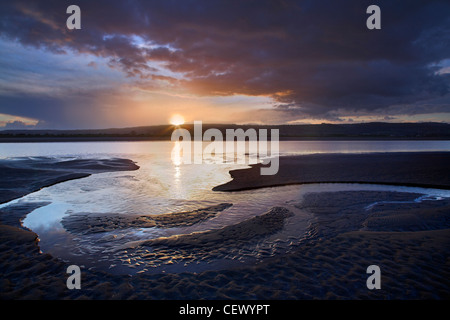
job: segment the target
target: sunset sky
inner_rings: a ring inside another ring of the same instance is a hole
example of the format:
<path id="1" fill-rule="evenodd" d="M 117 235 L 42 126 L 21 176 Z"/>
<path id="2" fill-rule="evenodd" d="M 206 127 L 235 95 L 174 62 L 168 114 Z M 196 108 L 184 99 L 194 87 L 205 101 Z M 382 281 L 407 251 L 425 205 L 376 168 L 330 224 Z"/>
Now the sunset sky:
<path id="1" fill-rule="evenodd" d="M 125 1 L 40 1 L 2 0 L 0 4 L 0 129 L 43 128 L 108 128 L 166 124 L 174 114 L 182 114 L 187 122 L 198 120 L 211 123 L 255 123 L 274 124 L 297 123 L 345 123 L 375 121 L 403 122 L 416 121 L 450 122 L 450 1 L 287 1 L 235 0 Z M 81 9 L 81 30 L 68 30 L 66 7 L 76 3 Z M 368 30 L 366 8 L 375 3 L 381 8 L 381 30 Z"/>

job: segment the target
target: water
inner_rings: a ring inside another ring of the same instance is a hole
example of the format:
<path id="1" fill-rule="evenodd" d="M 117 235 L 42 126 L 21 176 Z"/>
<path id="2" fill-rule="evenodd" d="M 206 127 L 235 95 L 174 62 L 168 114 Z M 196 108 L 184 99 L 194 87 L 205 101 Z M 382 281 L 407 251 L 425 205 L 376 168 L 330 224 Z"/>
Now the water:
<path id="1" fill-rule="evenodd" d="M 133 155 L 142 154 L 151 155 L 157 158 L 160 157 L 167 159 L 175 143 L 166 141 L 137 141 L 135 142 L 75 142 L 23 143 L 0 143 L 0 158 L 19 157 L 48 156 L 53 156 L 57 157 L 64 156 L 89 157 L 111 155 Z M 450 141 L 435 141 L 431 140 L 423 141 L 405 141 L 400 141 L 280 141 L 280 155 L 322 153 L 358 153 L 379 152 L 450 151 Z"/>
<path id="2" fill-rule="evenodd" d="M 288 251 L 303 241 L 312 215 L 296 208 L 305 193 L 314 192 L 353 190 L 387 191 L 416 193 L 437 199 L 450 196 L 448 191 L 429 189 L 371 185 L 343 184 L 319 184 L 270 188 L 229 193 L 212 191 L 213 187 L 230 180 L 229 170 L 247 167 L 227 160 L 233 159 L 233 155 L 225 155 L 225 161 L 200 164 L 183 164 L 171 158 L 174 142 L 88 142 L 0 144 L 0 158 L 31 157 L 100 158 L 118 157 L 132 159 L 140 166 L 140 170 L 97 174 L 86 178 L 64 182 L 35 192 L 12 202 L 47 202 L 51 203 L 32 211 L 22 223 L 39 235 L 41 250 L 69 262 L 116 273 L 200 271 L 259 261 L 264 258 Z M 265 238 L 240 247 L 217 250 L 216 255 L 203 252 L 178 252 L 153 249 L 149 247 L 133 248 L 130 244 L 138 241 L 215 229 L 235 224 L 266 212 L 274 206 L 285 206 L 293 212 L 294 216 L 287 219 L 283 230 Z M 79 235 L 66 232 L 60 221 L 67 215 L 83 213 L 146 214 L 158 214 L 189 211 L 225 202 L 232 203 L 231 207 L 221 212 L 211 219 L 191 226 L 168 228 L 130 228 L 92 234 Z M 280 155 L 320 153 L 348 153 L 426 151 L 450 151 L 450 141 L 280 141 Z M 255 160 L 251 150 L 245 158 Z"/>

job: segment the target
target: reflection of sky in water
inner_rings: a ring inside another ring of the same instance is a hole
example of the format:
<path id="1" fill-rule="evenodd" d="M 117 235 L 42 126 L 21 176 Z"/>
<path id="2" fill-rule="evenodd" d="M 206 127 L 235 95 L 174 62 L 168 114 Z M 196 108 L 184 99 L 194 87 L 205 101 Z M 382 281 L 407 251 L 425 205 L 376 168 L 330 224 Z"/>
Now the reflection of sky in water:
<path id="1" fill-rule="evenodd" d="M 174 142 L 94 142 L 92 143 L 59 143 L 11 144 L 9 149 L 2 145 L 2 156 L 9 157 L 30 155 L 35 156 L 118 157 L 131 158 L 140 166 L 140 170 L 95 174 L 86 178 L 69 181 L 46 188 L 15 201 L 48 201 L 52 203 L 37 209 L 27 216 L 23 224 L 39 234 L 41 250 L 66 259 L 89 255 L 89 264 L 104 268 L 117 263 L 108 254 L 118 247 L 132 241 L 213 229 L 236 223 L 264 213 L 272 207 L 278 205 L 286 206 L 295 213 L 294 217 L 288 219 L 284 230 L 266 239 L 269 246 L 278 241 L 298 242 L 304 235 L 310 216 L 294 207 L 305 193 L 320 191 L 369 190 L 380 191 L 397 191 L 419 193 L 439 197 L 450 197 L 449 191 L 415 188 L 369 185 L 331 184 L 291 186 L 234 192 L 213 192 L 212 188 L 229 180 L 229 170 L 246 167 L 246 165 L 212 161 L 202 164 L 184 164 L 178 151 L 179 157 L 170 156 L 178 146 Z M 84 212 L 134 214 L 155 214 L 188 211 L 213 205 L 229 201 L 233 206 L 220 213 L 216 217 L 189 227 L 162 229 L 153 228 L 126 229 L 103 233 L 79 236 L 70 234 L 63 229 L 60 221 L 67 214 Z M 334 141 L 303 142 L 280 142 L 280 154 L 298 154 L 322 152 L 351 152 L 437 150 L 450 150 L 449 142 L 396 141 L 370 142 L 353 141 L 345 142 Z M 255 154 L 250 150 L 250 155 Z"/>

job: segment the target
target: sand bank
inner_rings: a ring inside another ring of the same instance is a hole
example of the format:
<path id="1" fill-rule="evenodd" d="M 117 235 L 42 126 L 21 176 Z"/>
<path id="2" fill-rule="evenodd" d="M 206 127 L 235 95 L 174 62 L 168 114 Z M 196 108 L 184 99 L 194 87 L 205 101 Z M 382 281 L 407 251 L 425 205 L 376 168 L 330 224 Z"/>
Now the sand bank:
<path id="1" fill-rule="evenodd" d="M 169 228 L 186 226 L 190 226 L 209 219 L 215 216 L 220 212 L 233 205 L 229 203 L 221 203 L 221 204 L 186 212 L 167 213 L 155 215 L 132 215 L 101 213 L 78 213 L 67 216 L 62 219 L 62 224 L 67 231 L 74 233 L 83 234 L 105 232 L 126 228 Z"/>
<path id="2" fill-rule="evenodd" d="M 283 228 L 285 219 L 293 215 L 289 210 L 281 207 L 274 207 L 268 212 L 233 225 L 227 226 L 216 230 L 212 230 L 184 235 L 177 235 L 169 237 L 153 239 L 142 243 L 140 245 L 151 246 L 184 247 L 208 247 L 207 250 L 211 250 L 211 247 L 223 247 L 232 243 L 252 240 L 275 233 Z"/>
<path id="3" fill-rule="evenodd" d="M 37 157 L 31 158 L 0 159 L 0 170 L 2 178 L 0 181 L 0 203 L 4 203 L 49 186 L 66 181 L 86 177 L 91 174 L 104 172 L 136 170 L 140 168 L 132 160 L 115 158 L 109 159 L 73 159 Z"/>
<path id="4" fill-rule="evenodd" d="M 229 182 L 213 188 L 217 191 L 234 191 L 282 185 L 329 182 L 367 183 L 427 187 L 446 189 L 450 189 L 450 152 L 402 152 L 396 153 L 345 154 L 317 154 L 280 157 L 280 165 L 278 173 L 273 175 L 260 176 L 260 170 L 261 164 L 254 165 L 250 168 L 230 171 L 230 175 L 233 179 Z"/>
<path id="5" fill-rule="evenodd" d="M 156 238 L 149 240 L 144 240 L 129 242 L 119 249 L 124 250 L 122 256 L 125 261 L 135 256 L 142 257 L 139 261 L 141 272 L 153 272 L 154 268 L 168 272 L 198 272 L 202 270 L 223 270 L 231 267 L 244 266 L 242 262 L 244 258 L 243 251 L 254 250 L 254 246 L 268 237 L 282 230 L 287 219 L 295 215 L 287 209 L 282 207 L 274 207 L 263 214 L 229 225 L 216 229 Z"/>

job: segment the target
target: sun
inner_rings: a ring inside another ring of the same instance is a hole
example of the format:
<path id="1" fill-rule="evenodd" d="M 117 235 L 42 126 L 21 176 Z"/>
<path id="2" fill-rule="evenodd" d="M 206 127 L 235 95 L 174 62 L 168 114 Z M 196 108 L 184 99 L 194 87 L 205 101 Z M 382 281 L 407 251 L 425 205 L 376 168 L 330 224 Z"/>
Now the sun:
<path id="1" fill-rule="evenodd" d="M 170 123 L 171 124 L 177 126 L 184 124 L 185 120 L 184 121 L 184 117 L 179 114 L 175 114 L 174 116 L 173 114 L 169 121 Z"/>

